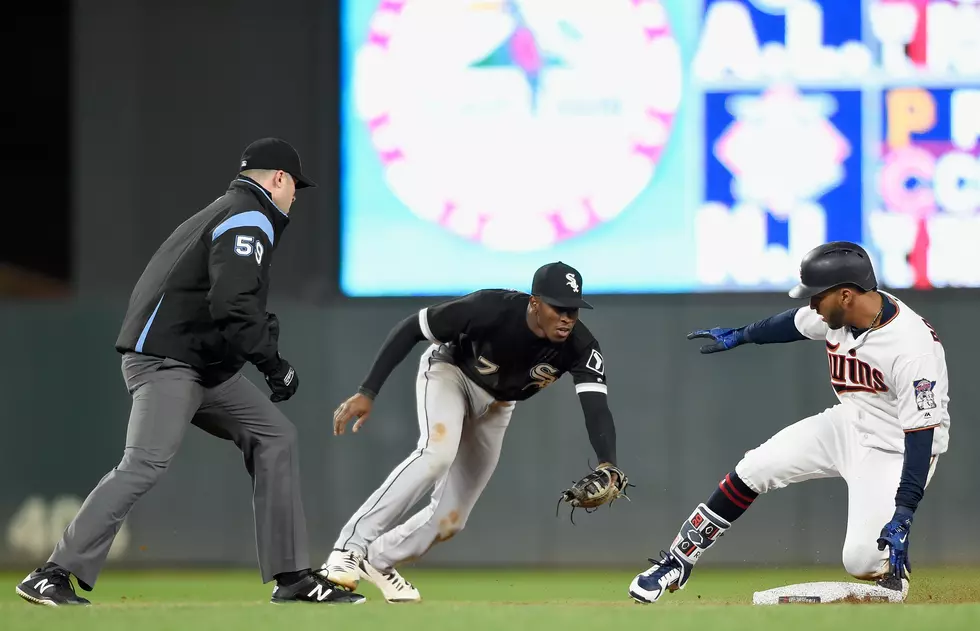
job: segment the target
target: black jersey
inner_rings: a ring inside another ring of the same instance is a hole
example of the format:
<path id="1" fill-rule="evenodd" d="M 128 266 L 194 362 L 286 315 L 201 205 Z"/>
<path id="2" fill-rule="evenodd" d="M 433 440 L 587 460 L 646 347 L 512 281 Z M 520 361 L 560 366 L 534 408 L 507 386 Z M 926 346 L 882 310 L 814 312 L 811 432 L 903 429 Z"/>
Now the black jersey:
<path id="1" fill-rule="evenodd" d="M 571 372 L 577 393 L 592 392 L 606 393 L 607 388 L 604 362 L 598 342 L 582 321 L 577 322 L 565 342 L 555 342 L 536 336 L 527 325 L 528 293 L 497 289 L 486 289 L 422 309 L 419 313 L 419 324 L 426 339 L 443 346 L 441 350 L 467 376 L 497 399 L 503 401 L 523 401 L 554 382 L 566 372 Z"/>
<path id="2" fill-rule="evenodd" d="M 206 384 L 213 385 L 225 381 L 239 371 L 246 362 L 251 362 L 264 372 L 278 365 L 278 343 L 271 330 L 266 308 L 272 258 L 290 218 L 273 203 L 269 192 L 253 180 L 243 176 L 233 181 L 225 194 L 182 223 L 159 248 L 145 268 L 133 291 L 115 346 L 121 354 L 129 351 L 184 361 L 197 369 Z"/>

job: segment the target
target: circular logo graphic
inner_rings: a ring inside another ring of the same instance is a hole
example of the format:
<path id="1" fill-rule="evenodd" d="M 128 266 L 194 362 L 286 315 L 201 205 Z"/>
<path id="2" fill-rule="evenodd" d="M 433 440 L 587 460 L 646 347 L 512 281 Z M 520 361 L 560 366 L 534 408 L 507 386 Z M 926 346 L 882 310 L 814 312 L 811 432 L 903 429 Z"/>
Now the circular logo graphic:
<path id="1" fill-rule="evenodd" d="M 672 128 L 681 93 L 682 66 L 679 50 L 660 0 L 383 0 L 373 15 L 367 36 L 354 59 L 353 84 L 356 113 L 366 124 L 392 192 L 416 215 L 495 250 L 536 250 L 581 234 L 618 216 L 650 182 Z"/>

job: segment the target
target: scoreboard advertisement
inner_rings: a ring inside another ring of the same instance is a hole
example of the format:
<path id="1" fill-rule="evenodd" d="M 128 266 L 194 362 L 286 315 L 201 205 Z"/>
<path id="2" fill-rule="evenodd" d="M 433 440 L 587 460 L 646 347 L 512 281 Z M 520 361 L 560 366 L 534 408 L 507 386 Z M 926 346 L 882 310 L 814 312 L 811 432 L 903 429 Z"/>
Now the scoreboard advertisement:
<path id="1" fill-rule="evenodd" d="M 348 296 L 453 295 L 488 286 L 526 289 L 535 267 L 559 259 L 581 270 L 588 294 L 784 291 L 796 282 L 800 257 L 827 239 L 860 242 L 872 255 L 883 287 L 923 289 L 980 286 L 980 77 L 980 0 L 344 0 L 342 74 L 341 289 Z"/>

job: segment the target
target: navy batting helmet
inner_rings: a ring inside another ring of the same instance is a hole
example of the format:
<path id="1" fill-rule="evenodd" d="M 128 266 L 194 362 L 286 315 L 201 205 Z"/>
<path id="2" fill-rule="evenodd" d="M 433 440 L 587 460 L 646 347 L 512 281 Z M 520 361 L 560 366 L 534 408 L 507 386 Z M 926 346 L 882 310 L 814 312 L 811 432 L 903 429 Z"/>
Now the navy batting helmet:
<path id="1" fill-rule="evenodd" d="M 789 291 L 789 296 L 796 299 L 809 298 L 831 288 L 847 284 L 854 285 L 865 291 L 877 290 L 877 283 L 870 257 L 862 247 L 852 242 L 836 241 L 817 246 L 805 255 L 800 266 L 800 283 Z"/>

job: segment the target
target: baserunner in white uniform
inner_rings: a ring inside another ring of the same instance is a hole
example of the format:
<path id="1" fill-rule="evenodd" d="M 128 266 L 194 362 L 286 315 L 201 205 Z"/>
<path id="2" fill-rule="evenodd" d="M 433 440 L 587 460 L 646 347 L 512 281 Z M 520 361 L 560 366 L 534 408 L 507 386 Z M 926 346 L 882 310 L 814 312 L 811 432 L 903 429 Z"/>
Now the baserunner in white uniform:
<path id="1" fill-rule="evenodd" d="M 856 578 L 907 592 L 909 534 L 914 513 L 935 469 L 937 457 L 947 451 L 949 426 L 947 370 L 943 345 L 933 327 L 903 302 L 878 290 L 872 262 L 859 244 L 833 241 L 811 250 L 801 262 L 801 283 L 789 292 L 791 298 L 808 299 L 810 304 L 737 329 L 722 328 L 694 331 L 687 338 L 709 338 L 713 343 L 701 347 L 701 353 L 724 351 L 745 343 L 766 344 L 811 339 L 825 342 L 831 382 L 840 402 L 825 411 L 790 425 L 750 452 L 722 480 L 707 502 L 700 504 L 681 527 L 669 550 L 632 581 L 628 593 L 639 603 L 655 603 L 665 592 L 683 588 L 702 553 L 713 545 L 761 494 L 809 479 L 842 477 L 848 485 L 848 518 L 842 559 L 846 571 Z"/>

